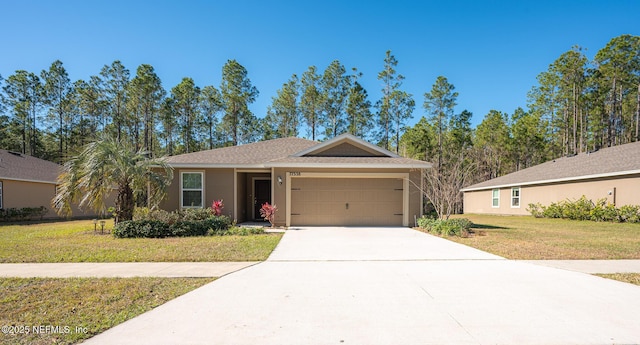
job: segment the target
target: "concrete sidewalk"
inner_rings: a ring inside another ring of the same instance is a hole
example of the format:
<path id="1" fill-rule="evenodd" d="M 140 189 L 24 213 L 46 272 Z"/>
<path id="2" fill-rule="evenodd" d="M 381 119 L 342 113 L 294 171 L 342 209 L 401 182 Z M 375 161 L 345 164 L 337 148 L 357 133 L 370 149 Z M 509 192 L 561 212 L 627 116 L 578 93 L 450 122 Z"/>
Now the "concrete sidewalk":
<path id="1" fill-rule="evenodd" d="M 640 260 L 520 260 L 518 261 L 538 265 L 563 269 L 573 271 L 591 274 L 636 273 L 640 273 Z"/>
<path id="2" fill-rule="evenodd" d="M 260 262 L 253 261 L 251 262 L 158 262 L 126 263 L 12 263 L 0 264 L 0 277 L 56 277 L 60 278 L 77 277 L 120 277 L 124 278 L 131 277 L 220 277 L 256 264 Z"/>
<path id="3" fill-rule="evenodd" d="M 124 278 L 131 277 L 220 277 L 259 263 L 255 262 L 156 262 L 134 263 L 10 263 L 0 264 L 0 277 L 19 277 L 23 278 L 38 277 L 66 278 L 71 277 L 120 277 Z M 630 273 L 640 273 L 640 260 L 516 260 L 519 262 L 591 274 Z M 279 253 L 274 252 L 268 261 L 393 261 L 393 259 L 372 260 L 369 255 L 374 255 L 372 242 L 364 240 L 357 248 L 347 246 L 342 248 L 352 250 L 340 254 L 333 251 L 334 259 L 328 259 L 328 253 L 314 253 L 321 256 L 311 260 L 313 254 L 312 248 L 293 248 L 294 253 L 289 251 L 288 258 L 292 255 L 294 259 L 282 259 Z M 447 242 L 443 242 L 436 245 L 439 251 L 430 253 L 431 258 L 421 258 L 417 256 L 407 260 L 413 261 L 430 260 L 453 260 L 446 256 L 447 250 L 452 254 L 451 248 L 447 246 Z M 468 250 L 467 259 L 484 260 L 496 260 L 501 258 Z M 427 241 L 437 241 L 442 240 L 435 237 Z M 419 241 L 411 244 L 420 245 Z M 429 243 L 420 243 L 424 245 Z"/>

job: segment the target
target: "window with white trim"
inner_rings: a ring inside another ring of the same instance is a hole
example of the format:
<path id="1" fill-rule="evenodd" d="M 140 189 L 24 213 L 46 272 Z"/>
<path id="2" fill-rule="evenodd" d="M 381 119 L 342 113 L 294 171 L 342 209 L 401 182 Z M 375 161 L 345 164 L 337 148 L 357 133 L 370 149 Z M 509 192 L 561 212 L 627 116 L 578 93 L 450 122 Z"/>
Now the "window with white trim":
<path id="1" fill-rule="evenodd" d="M 514 208 L 519 208 L 520 206 L 520 193 L 521 195 L 520 187 L 513 187 L 511 190 L 511 207 Z"/>
<path id="2" fill-rule="evenodd" d="M 204 187 L 203 179 L 204 177 L 202 172 L 181 172 L 181 208 L 202 208 L 204 204 Z"/>
<path id="3" fill-rule="evenodd" d="M 500 190 L 498 189 L 493 189 L 492 192 L 492 207 L 495 208 L 499 208 L 500 204 Z"/>
<path id="4" fill-rule="evenodd" d="M 1 180 L 0 183 L 0 209 L 3 209 L 3 184 Z"/>

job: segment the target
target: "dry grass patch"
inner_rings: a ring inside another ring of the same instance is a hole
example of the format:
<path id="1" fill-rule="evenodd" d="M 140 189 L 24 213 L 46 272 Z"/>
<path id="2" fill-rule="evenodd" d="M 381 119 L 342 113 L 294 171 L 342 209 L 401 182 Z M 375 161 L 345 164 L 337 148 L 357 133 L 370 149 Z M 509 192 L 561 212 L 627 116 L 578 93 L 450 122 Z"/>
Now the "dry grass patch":
<path id="1" fill-rule="evenodd" d="M 3 332 L 0 336 L 0 344 L 72 344 L 91 337 L 194 289 L 214 280 L 213 278 L 101 278 L 68 278 L 64 279 L 44 278 L 0 278 L 0 286 L 2 293 L 0 297 L 0 323 L 3 327 Z M 37 330 L 43 333 L 36 334 Z"/>
<path id="2" fill-rule="evenodd" d="M 143 238 L 125 239 L 118 239 L 107 233 L 94 232 L 92 220 L 72 221 L 16 224 L 10 225 L 0 225 L 0 263 L 41 262 L 205 262 L 228 261 L 261 261 L 266 259 L 278 243 L 283 234 L 269 234 L 242 236 L 214 236 L 150 239 Z M 108 229 L 112 227 L 112 221 L 108 221 Z"/>
<path id="3" fill-rule="evenodd" d="M 498 255 L 511 259 L 541 260 L 598 259 L 640 259 L 640 224 L 614 223 L 605 223 L 586 221 L 577 221 L 558 219 L 545 219 L 528 216 L 510 216 L 476 215 L 468 214 L 457 217 L 464 217 L 470 219 L 475 225 L 472 229 L 476 231 L 482 231 L 485 236 L 473 236 L 468 238 L 448 237 L 448 239 Z"/>
<path id="4" fill-rule="evenodd" d="M 620 281 L 637 285 L 640 285 L 640 273 L 618 273 L 616 274 L 597 274 L 597 276 Z"/>

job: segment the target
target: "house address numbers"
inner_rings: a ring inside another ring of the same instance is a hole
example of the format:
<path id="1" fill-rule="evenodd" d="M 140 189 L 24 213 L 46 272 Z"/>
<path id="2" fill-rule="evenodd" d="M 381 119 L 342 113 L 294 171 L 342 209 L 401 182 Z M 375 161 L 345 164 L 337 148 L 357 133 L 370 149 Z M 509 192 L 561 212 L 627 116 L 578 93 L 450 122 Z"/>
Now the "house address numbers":
<path id="1" fill-rule="evenodd" d="M 293 172 L 289 172 L 289 176 L 301 176 L 301 172 L 297 171 L 291 171 Z"/>

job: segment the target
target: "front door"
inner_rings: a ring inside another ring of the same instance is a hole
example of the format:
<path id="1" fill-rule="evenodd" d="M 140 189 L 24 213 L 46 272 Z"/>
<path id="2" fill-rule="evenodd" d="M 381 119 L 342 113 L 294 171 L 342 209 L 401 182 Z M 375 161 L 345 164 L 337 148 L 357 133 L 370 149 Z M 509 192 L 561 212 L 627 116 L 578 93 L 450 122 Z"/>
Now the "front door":
<path id="1" fill-rule="evenodd" d="M 254 182 L 254 220 L 262 220 L 262 217 L 260 215 L 260 210 L 263 204 L 267 202 L 271 203 L 271 180 L 265 180 L 256 179 Z"/>

